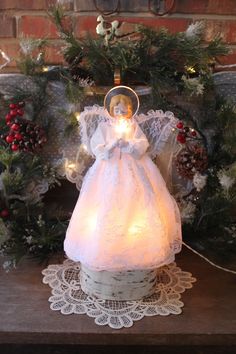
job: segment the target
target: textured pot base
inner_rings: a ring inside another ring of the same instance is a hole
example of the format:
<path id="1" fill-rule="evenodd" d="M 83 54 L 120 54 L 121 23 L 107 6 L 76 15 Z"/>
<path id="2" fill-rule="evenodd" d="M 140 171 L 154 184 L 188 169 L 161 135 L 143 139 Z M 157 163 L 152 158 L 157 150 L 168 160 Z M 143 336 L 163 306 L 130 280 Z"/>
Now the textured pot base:
<path id="1" fill-rule="evenodd" d="M 115 272 L 113 271 L 94 271 L 85 266 L 81 263 L 80 281 L 82 290 L 88 295 L 93 296 L 107 300 L 138 300 L 151 295 L 155 292 L 156 283 L 157 279 L 157 269 L 149 270 L 144 270 L 122 271 Z"/>

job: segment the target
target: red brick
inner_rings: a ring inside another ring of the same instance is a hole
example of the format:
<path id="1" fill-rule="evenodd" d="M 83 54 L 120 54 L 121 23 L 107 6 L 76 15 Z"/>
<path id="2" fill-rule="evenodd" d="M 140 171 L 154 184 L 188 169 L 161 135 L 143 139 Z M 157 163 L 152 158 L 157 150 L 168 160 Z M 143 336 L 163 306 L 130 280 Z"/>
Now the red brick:
<path id="1" fill-rule="evenodd" d="M 91 34 L 96 34 L 96 27 L 98 23 L 97 22 L 97 17 L 93 16 L 78 16 L 76 20 L 75 33 L 76 36 L 81 37 L 82 37 L 88 32 Z"/>
<path id="2" fill-rule="evenodd" d="M 222 21 L 214 20 L 206 20 L 205 36 L 205 40 L 208 41 L 212 40 L 213 37 L 219 34 L 223 40 L 225 42 L 231 44 L 236 43 L 236 21 L 230 20 L 232 21 L 225 21 L 227 20 Z"/>
<path id="3" fill-rule="evenodd" d="M 1 16 L 0 17 L 0 37 L 4 38 L 15 37 L 15 32 L 16 34 L 15 28 L 16 30 L 15 18 L 3 15 Z"/>
<path id="4" fill-rule="evenodd" d="M 56 27 L 48 17 L 40 16 L 23 16 L 19 19 L 19 23 L 18 34 L 24 33 L 24 35 L 28 35 L 35 38 L 40 38 L 44 37 L 51 38 L 58 38 L 57 30 Z"/>
<path id="5" fill-rule="evenodd" d="M 147 26 L 153 27 L 157 29 L 164 27 L 168 29 L 171 33 L 181 32 L 186 30 L 191 21 L 188 19 L 184 19 L 166 18 L 161 18 L 157 17 L 153 18 L 142 18 L 140 22 Z M 139 23 L 139 21 L 136 22 Z"/>
<path id="6" fill-rule="evenodd" d="M 169 31 L 173 33 L 178 32 L 185 31 L 191 21 L 188 19 L 165 18 L 155 17 L 146 17 L 148 18 L 142 17 L 122 17 L 118 16 L 113 19 L 117 19 L 120 22 L 124 22 L 122 21 L 133 23 L 142 24 L 148 26 L 153 27 L 157 29 L 162 27 L 166 27 Z M 78 16 L 76 21 L 76 25 L 75 32 L 77 37 L 82 37 L 88 32 L 92 34 L 92 35 L 96 34 L 97 18 L 96 16 Z M 110 17 L 108 21 L 112 20 Z"/>
<path id="7" fill-rule="evenodd" d="M 224 21 L 224 23 L 223 30 L 225 39 L 227 43 L 236 43 L 236 21 Z"/>
<path id="8" fill-rule="evenodd" d="M 222 56 L 217 58 L 219 62 L 221 65 L 225 65 L 236 64 L 236 51 L 233 51 L 233 52 L 226 56 Z"/>
<path id="9" fill-rule="evenodd" d="M 52 44 L 45 48 L 45 59 L 46 63 L 51 64 L 63 64 L 64 60 L 63 61 L 63 56 L 60 52 L 62 46 L 57 44 Z M 19 51 L 20 47 L 18 42 L 14 42 L 12 43 L 1 43 L 1 48 L 8 56 L 11 60 L 7 67 L 4 71 L 6 71 L 8 67 L 10 69 L 7 71 L 11 71 L 11 67 L 15 67 L 16 66 L 16 62 L 15 60 L 19 58 Z M 3 62 L 4 61 L 0 59 L 0 66 Z"/>
<path id="10" fill-rule="evenodd" d="M 235 15 L 236 13 L 236 1 L 234 0 L 179 0 L 175 1 L 175 6 L 172 11 L 174 13 L 178 12 L 178 13 L 201 14 L 215 14 L 224 15 L 228 14 L 231 15 Z"/>
<path id="11" fill-rule="evenodd" d="M 58 45 L 54 45 L 47 47 L 45 51 L 45 59 L 46 63 L 53 64 L 60 64 L 64 63 L 63 55 L 61 53 L 62 46 Z"/>
<path id="12" fill-rule="evenodd" d="M 57 1 L 58 0 L 0 0 L 0 10 L 14 9 L 19 10 L 42 10 L 46 9 L 50 7 L 50 5 L 54 5 Z M 67 9 L 71 8 L 72 4 L 67 3 L 66 5 L 66 9 Z"/>

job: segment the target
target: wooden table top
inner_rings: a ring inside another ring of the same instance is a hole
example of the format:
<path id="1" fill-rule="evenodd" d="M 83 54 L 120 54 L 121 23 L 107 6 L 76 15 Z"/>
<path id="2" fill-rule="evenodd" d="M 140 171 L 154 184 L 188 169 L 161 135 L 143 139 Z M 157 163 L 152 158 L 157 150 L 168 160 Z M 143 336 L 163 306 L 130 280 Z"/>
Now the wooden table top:
<path id="1" fill-rule="evenodd" d="M 177 257 L 177 263 L 183 270 L 191 272 L 197 280 L 192 289 L 188 290 L 181 296 L 185 305 L 181 315 L 146 317 L 140 321 L 135 322 L 133 327 L 119 330 L 114 330 L 106 326 L 98 326 L 94 323 L 94 319 L 84 315 L 63 315 L 58 311 L 50 311 L 48 299 L 50 295 L 50 289 L 48 285 L 43 284 L 41 270 L 45 267 L 28 260 L 23 261 L 16 270 L 9 273 L 1 271 L 0 284 L 0 343 L 33 343 L 38 344 L 121 345 L 156 345 L 160 346 L 167 345 L 236 345 L 236 276 L 216 269 L 185 248 Z"/>

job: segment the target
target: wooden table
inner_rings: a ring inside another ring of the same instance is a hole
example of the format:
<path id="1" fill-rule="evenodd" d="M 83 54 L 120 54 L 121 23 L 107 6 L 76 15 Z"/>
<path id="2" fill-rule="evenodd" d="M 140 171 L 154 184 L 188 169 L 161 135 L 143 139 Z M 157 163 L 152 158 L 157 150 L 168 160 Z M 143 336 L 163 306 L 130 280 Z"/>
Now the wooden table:
<path id="1" fill-rule="evenodd" d="M 23 261 L 16 270 L 9 273 L 1 271 L 0 284 L 0 348 L 5 349 L 0 352 L 4 354 L 13 353 L 80 353 L 146 353 L 177 353 L 181 354 L 206 353 L 236 353 L 236 276 L 216 269 L 189 251 L 184 249 L 177 259 L 177 263 L 183 270 L 190 271 L 197 279 L 192 288 L 181 295 L 185 304 L 182 315 L 147 317 L 135 323 L 133 327 L 126 329 L 114 330 L 106 326 L 96 326 L 94 320 L 84 315 L 63 315 L 59 312 L 50 310 L 48 300 L 50 293 L 50 288 L 42 283 L 41 271 L 44 267 L 28 260 Z"/>

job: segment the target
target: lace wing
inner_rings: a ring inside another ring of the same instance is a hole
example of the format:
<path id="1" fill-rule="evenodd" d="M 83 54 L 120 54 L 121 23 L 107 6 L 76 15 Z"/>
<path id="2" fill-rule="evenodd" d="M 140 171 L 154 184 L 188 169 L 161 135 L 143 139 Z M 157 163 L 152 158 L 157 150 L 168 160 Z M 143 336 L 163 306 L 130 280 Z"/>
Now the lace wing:
<path id="1" fill-rule="evenodd" d="M 80 114 L 79 125 L 79 133 L 78 140 L 76 146 L 74 145 L 74 154 L 64 154 L 66 176 L 69 181 L 76 184 L 77 189 L 80 190 L 83 180 L 84 176 L 94 161 L 94 156 L 91 149 L 90 142 L 91 138 L 96 130 L 99 123 L 108 119 L 108 114 L 104 108 L 97 105 L 85 107 L 83 112 Z"/>
<path id="2" fill-rule="evenodd" d="M 93 156 L 92 149 L 91 151 L 90 141 L 99 123 L 106 121 L 108 118 L 108 114 L 106 110 L 104 108 L 97 105 L 95 105 L 91 107 L 85 107 L 84 111 L 81 113 L 80 118 L 80 128 L 81 140 L 85 147 L 88 153 L 92 156 Z"/>
<path id="3" fill-rule="evenodd" d="M 174 129 L 179 120 L 174 116 L 173 112 L 164 112 L 161 110 L 152 110 L 147 113 L 147 115 L 143 114 L 137 116 L 137 120 L 142 130 L 146 136 L 150 144 L 149 149 L 149 153 L 153 158 L 162 152 L 168 142 L 174 133 Z"/>
<path id="4" fill-rule="evenodd" d="M 175 193 L 178 189 L 177 185 L 179 185 L 178 177 L 175 170 L 173 162 L 174 158 L 181 148 L 176 139 L 176 131 L 175 127 L 179 120 L 175 117 L 173 113 L 168 111 L 164 112 L 160 110 L 155 111 L 151 110 L 146 115 L 142 114 L 137 117 L 137 119 L 142 130 L 145 134 L 150 144 L 149 149 L 149 153 L 151 157 L 155 160 L 162 175 L 171 193 Z"/>

